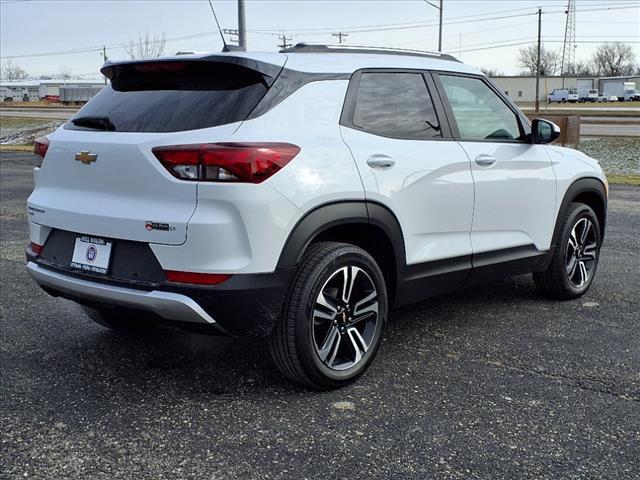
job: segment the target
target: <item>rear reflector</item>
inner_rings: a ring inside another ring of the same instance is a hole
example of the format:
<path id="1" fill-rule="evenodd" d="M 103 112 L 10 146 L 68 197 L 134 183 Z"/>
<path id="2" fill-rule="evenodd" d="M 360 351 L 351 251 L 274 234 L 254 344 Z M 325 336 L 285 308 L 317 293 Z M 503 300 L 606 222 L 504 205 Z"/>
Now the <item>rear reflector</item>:
<path id="1" fill-rule="evenodd" d="M 34 153 L 44 159 L 48 149 L 50 142 L 46 137 L 40 137 L 35 139 L 34 144 Z"/>
<path id="2" fill-rule="evenodd" d="M 37 255 L 40 255 L 43 249 L 43 246 L 35 243 L 34 242 L 30 242 L 30 248 L 33 253 Z"/>
<path id="3" fill-rule="evenodd" d="M 231 274 L 213 274 L 199 273 L 175 271 L 165 271 L 168 281 L 172 282 L 205 285 L 214 285 L 222 283 L 230 278 Z"/>
<path id="4" fill-rule="evenodd" d="M 217 143 L 215 144 L 181 145 L 157 147 L 152 149 L 154 154 L 171 174 L 177 178 L 184 180 L 197 181 L 261 183 L 282 168 L 299 153 L 300 148 L 295 145 L 284 143 Z"/>

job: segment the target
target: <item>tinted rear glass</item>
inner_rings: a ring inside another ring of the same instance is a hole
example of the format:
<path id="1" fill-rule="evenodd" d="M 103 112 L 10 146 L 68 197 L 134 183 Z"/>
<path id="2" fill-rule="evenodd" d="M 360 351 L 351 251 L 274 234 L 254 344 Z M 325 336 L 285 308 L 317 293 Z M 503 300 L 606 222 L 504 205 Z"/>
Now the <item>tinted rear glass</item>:
<path id="1" fill-rule="evenodd" d="M 415 139 L 428 139 L 442 136 L 441 130 L 428 89 L 421 73 L 386 73 L 363 73 L 360 78 L 353 117 L 353 124 L 358 127 L 370 133 L 394 138 Z"/>
<path id="2" fill-rule="evenodd" d="M 209 62 L 180 62 L 172 64 L 166 64 L 166 68 L 151 64 L 133 64 L 117 72 L 111 83 L 83 107 L 74 118 L 87 117 L 108 117 L 117 132 L 170 132 L 192 130 L 216 126 L 244 120 L 268 90 L 263 75 L 253 70 L 232 64 Z"/>

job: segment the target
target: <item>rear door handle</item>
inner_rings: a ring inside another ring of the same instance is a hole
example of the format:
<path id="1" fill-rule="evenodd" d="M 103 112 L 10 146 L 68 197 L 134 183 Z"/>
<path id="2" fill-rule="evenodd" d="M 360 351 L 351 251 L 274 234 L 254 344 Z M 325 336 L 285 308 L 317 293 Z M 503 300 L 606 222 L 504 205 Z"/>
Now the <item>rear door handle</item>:
<path id="1" fill-rule="evenodd" d="M 477 165 L 482 166 L 489 166 L 493 165 L 496 161 L 496 158 L 491 155 L 487 154 L 481 154 L 477 156 L 476 155 L 475 161 Z"/>
<path id="2" fill-rule="evenodd" d="M 375 154 L 370 156 L 367 160 L 367 164 L 372 168 L 379 169 L 386 169 L 390 168 L 394 166 L 395 162 L 392 158 L 386 155 L 379 154 Z"/>

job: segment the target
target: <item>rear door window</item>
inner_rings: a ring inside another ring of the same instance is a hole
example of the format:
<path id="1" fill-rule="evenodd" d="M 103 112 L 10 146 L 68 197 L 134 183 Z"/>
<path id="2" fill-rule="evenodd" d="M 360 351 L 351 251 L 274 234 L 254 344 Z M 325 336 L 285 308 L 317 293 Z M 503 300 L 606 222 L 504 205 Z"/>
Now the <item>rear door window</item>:
<path id="1" fill-rule="evenodd" d="M 79 111 L 75 117 L 107 117 L 117 132 L 173 132 L 206 128 L 244 120 L 268 90 L 267 82 L 261 73 L 239 65 L 216 62 L 174 62 L 165 64 L 144 63 L 127 65 L 116 72 L 111 82 Z"/>
<path id="2" fill-rule="evenodd" d="M 356 96 L 352 122 L 354 126 L 369 133 L 395 138 L 408 139 L 426 139 L 442 137 L 441 127 L 428 89 L 422 73 L 386 72 L 366 72 L 361 74 Z"/>

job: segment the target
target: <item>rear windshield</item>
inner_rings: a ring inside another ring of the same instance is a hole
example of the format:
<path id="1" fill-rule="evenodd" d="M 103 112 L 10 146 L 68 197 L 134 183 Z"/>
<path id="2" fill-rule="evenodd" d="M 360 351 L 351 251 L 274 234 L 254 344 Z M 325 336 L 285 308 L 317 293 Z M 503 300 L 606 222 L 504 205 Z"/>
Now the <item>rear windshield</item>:
<path id="1" fill-rule="evenodd" d="M 268 90 L 265 79 L 261 73 L 235 64 L 208 62 L 175 62 L 163 64 L 133 64 L 117 71 L 111 83 L 85 105 L 74 117 L 107 117 L 117 132 L 174 132 L 206 128 L 244 120 Z M 75 127 L 69 123 L 69 128 Z"/>

